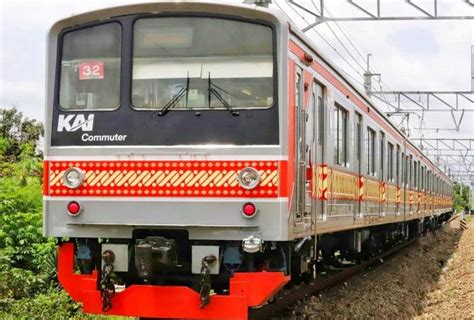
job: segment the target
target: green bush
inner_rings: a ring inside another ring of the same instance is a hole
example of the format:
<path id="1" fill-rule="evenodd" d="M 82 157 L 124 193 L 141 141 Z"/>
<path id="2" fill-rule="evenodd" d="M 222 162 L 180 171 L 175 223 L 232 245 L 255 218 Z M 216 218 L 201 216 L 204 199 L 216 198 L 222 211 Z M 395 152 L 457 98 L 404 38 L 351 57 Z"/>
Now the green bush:
<path id="1" fill-rule="evenodd" d="M 72 301 L 67 294 L 61 289 L 56 276 L 56 259 L 55 240 L 42 237 L 42 156 L 36 149 L 39 137 L 43 135 L 42 123 L 24 118 L 22 114 L 15 109 L 0 109 L 0 319 L 105 319 L 105 317 L 95 317 L 82 314 L 80 306 Z"/>
<path id="2" fill-rule="evenodd" d="M 50 286 L 49 276 L 42 274 L 38 274 L 30 270 L 12 267 L 11 262 L 7 257 L 0 257 L 0 305 L 7 299 L 20 299 L 24 297 L 31 297 L 38 293 L 47 290 Z"/>
<path id="3" fill-rule="evenodd" d="M 38 177 L 32 177 L 26 178 L 26 183 L 22 185 L 20 178 L 13 176 L 0 177 L 0 216 L 8 213 L 25 212 L 40 212 L 42 209 L 42 187 Z M 14 166 L 6 166 L 4 165 L 2 169 L 11 173 L 15 169 Z"/>
<path id="4" fill-rule="evenodd" d="M 5 256 L 9 258 L 12 266 L 34 271 L 43 271 L 42 266 L 49 260 L 55 249 L 55 240 L 42 237 L 42 213 L 8 213 L 0 215 L 0 248 Z"/>
<path id="5" fill-rule="evenodd" d="M 86 318 L 83 316 L 79 316 L 80 306 L 72 302 L 68 295 L 63 291 L 55 289 L 51 289 L 43 293 L 39 294 L 33 297 L 27 297 L 19 300 L 11 299 L 6 299 L 0 300 L 0 319 L 70 319 L 77 316 L 81 319 Z"/>

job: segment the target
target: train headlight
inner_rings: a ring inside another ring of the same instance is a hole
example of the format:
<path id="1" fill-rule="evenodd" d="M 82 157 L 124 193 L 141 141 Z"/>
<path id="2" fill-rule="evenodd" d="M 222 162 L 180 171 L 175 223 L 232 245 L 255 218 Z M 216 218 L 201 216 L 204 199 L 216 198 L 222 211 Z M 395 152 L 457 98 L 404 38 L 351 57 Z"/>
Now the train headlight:
<path id="1" fill-rule="evenodd" d="M 83 171 L 78 168 L 74 167 L 70 167 L 72 168 L 67 169 L 64 174 L 63 177 L 63 181 L 64 185 L 68 187 L 68 188 L 75 189 L 80 187 L 83 183 L 84 176 Z"/>
<path id="2" fill-rule="evenodd" d="M 246 189 L 253 189 L 259 185 L 260 181 L 260 176 L 257 170 L 253 168 L 248 167 L 243 169 L 239 172 L 238 179 L 240 186 Z"/>

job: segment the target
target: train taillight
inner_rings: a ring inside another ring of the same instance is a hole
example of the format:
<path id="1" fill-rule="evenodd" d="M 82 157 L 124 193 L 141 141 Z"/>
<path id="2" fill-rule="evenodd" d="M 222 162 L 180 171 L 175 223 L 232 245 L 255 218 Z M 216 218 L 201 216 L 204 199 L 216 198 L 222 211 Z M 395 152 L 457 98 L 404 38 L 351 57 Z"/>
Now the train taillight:
<path id="1" fill-rule="evenodd" d="M 78 215 L 81 211 L 82 210 L 81 206 L 78 202 L 74 201 L 70 201 L 67 206 L 67 210 L 70 215 L 74 216 Z"/>
<path id="2" fill-rule="evenodd" d="M 254 203 L 248 202 L 249 203 L 245 203 L 242 207 L 242 214 L 247 218 L 251 218 L 255 216 L 257 212 L 257 209 Z"/>

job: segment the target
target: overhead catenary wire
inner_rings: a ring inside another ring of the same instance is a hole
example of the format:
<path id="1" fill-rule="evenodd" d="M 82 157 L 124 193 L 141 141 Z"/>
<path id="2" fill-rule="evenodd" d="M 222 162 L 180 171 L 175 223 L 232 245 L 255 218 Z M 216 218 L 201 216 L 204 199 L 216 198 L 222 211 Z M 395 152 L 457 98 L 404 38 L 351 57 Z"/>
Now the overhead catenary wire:
<path id="1" fill-rule="evenodd" d="M 349 34 L 349 32 L 344 31 L 344 29 L 337 21 L 333 21 L 336 26 L 347 40 L 350 45 L 362 60 L 365 65 L 368 63 L 365 57 L 351 38 L 353 38 L 353 36 Z M 357 59 L 355 59 L 350 51 L 341 43 L 348 53 L 359 66 L 361 66 Z M 329 22 L 326 23 L 339 42 L 342 42 L 337 35 L 330 26 Z M 321 13 L 321 9 L 317 7 L 314 0 L 311 0 L 312 5 L 314 6 L 315 10 Z M 380 81 L 390 92 L 390 86 L 383 81 L 380 76 Z M 325 7 L 325 11 L 329 17 L 333 17 L 329 8 Z M 376 73 L 374 69 L 369 66 L 369 72 Z M 362 70 L 366 71 L 363 67 Z M 366 49 L 362 51 L 367 51 Z M 374 87 L 371 89 L 375 89 Z M 372 59 L 373 62 L 373 56 Z"/>
<path id="2" fill-rule="evenodd" d="M 310 31 L 318 36 L 357 74 L 362 77 L 362 75 L 350 61 L 318 31 L 314 27 Z M 361 68 L 364 72 L 366 71 L 361 65 L 358 59 L 357 60 L 345 44 L 343 42 L 333 29 L 328 25 L 329 29 L 334 36 L 344 49 L 352 60 L 354 60 L 357 66 Z M 335 23 L 338 28 L 354 49 L 366 65 L 367 61 L 361 52 L 350 38 L 347 32 L 344 32 L 342 27 L 336 21 Z M 384 103 L 387 108 L 394 108 L 396 111 L 398 108 L 389 103 L 386 96 L 384 94 L 379 100 Z M 307 19 L 290 4 L 288 6 L 294 13 L 304 21 L 308 23 Z M 365 86 L 362 82 L 358 80 L 343 68 L 341 70 L 350 78 L 362 86 Z M 279 3 L 276 0 L 275 3 L 281 11 L 285 13 L 290 20 L 296 22 L 293 18 L 289 16 Z M 390 92 L 390 88 L 380 77 L 379 84 L 380 91 L 382 91 L 382 85 L 386 87 Z M 419 127 L 411 126 L 411 127 L 420 134 L 423 134 Z M 321 10 L 315 5 L 314 0 L 310 2 L 315 7 L 316 11 L 321 12 Z M 332 16 L 328 8 L 325 8 L 325 12 L 331 17 Z M 375 71 L 370 66 L 368 71 L 375 73 Z M 372 83 L 371 89 L 376 91 L 375 87 Z M 399 101 L 403 104 L 406 106 L 405 102 Z M 396 116 L 403 116 L 401 115 L 393 115 Z M 407 126 L 410 126 L 409 122 Z"/>
<path id="3" fill-rule="evenodd" d="M 313 29 L 311 30 L 320 37 L 337 55 L 353 70 L 358 74 L 362 76 L 359 70 L 356 69 L 353 64 L 349 61 L 324 37 L 317 30 Z M 306 18 L 290 5 L 289 8 L 304 21 L 307 22 Z M 294 21 L 285 11 L 278 3 L 279 2 L 275 1 L 275 4 L 288 16 L 290 20 Z"/>
<path id="4" fill-rule="evenodd" d="M 334 31 L 331 26 L 330 23 L 326 23 L 326 24 L 328 28 L 335 37 L 336 39 L 341 45 L 349 55 L 362 70 L 363 71 L 365 71 L 364 67 L 360 63 L 352 54 L 350 50 L 346 47 L 342 40 L 339 37 Z M 314 0 L 312 0 L 312 3 L 315 8 L 315 10 L 319 11 L 319 14 L 321 14 L 321 9 L 318 9 L 314 2 Z M 346 36 L 346 37 L 355 49 L 355 46 L 353 45 L 351 40 Z M 345 36 L 345 34 L 337 23 L 336 24 L 338 27 L 342 32 Z M 358 55 L 362 56 L 358 50 L 356 47 L 356 51 L 360 54 Z M 328 10 L 327 12 L 330 17 L 331 15 L 329 11 Z M 362 57 L 363 62 L 366 63 L 365 59 Z"/>
<path id="5" fill-rule="evenodd" d="M 363 55 L 352 40 L 350 35 L 348 35 L 349 32 L 346 33 L 341 25 L 336 21 L 334 21 L 335 24 L 340 31 L 362 60 L 368 67 L 368 71 L 372 73 L 376 73 L 373 68 L 372 69 Z M 379 89 L 382 93 L 384 91 L 382 85 L 386 87 L 388 91 L 391 91 L 391 87 L 382 80 L 381 76 L 378 76 L 378 83 Z M 329 23 L 326 23 L 336 38 L 346 50 L 348 53 L 357 64 L 360 65 L 351 53 L 342 43 L 342 42 L 332 29 Z M 381 101 L 383 101 L 388 109 L 389 112 L 391 108 L 398 109 L 390 103 L 389 103 L 385 94 L 382 94 L 382 98 Z M 422 128 L 412 126 L 419 134 L 423 135 L 423 131 Z M 312 4 L 319 13 L 321 13 L 321 9 L 317 7 L 313 0 L 311 0 Z M 329 9 L 326 6 L 325 10 L 328 16 L 332 18 L 332 15 Z M 371 86 L 372 90 L 376 90 L 375 86 Z M 375 65 L 374 61 L 372 56 L 373 65 Z M 400 101 L 403 104 L 407 107 L 404 102 Z M 417 114 L 416 114 L 419 118 L 421 117 Z"/>

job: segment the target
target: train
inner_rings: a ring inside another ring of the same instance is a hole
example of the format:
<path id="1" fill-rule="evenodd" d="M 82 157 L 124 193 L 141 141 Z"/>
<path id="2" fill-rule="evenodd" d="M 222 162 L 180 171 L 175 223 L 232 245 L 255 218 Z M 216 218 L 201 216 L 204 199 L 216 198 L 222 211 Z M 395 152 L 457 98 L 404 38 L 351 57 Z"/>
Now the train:
<path id="1" fill-rule="evenodd" d="M 280 11 L 247 4 L 230 4 L 184 1 L 170 1 L 113 7 L 72 16 L 54 23 L 47 36 L 47 55 L 44 160 L 44 235 L 58 239 L 58 280 L 73 300 L 81 303 L 85 313 L 156 318 L 246 319 L 250 310 L 271 302 L 283 287 L 317 277 L 319 266 L 340 267 L 341 261 L 359 261 L 384 249 L 388 244 L 407 239 L 440 225 L 452 215 L 452 182 L 332 61 Z"/>

